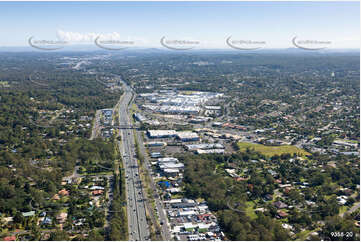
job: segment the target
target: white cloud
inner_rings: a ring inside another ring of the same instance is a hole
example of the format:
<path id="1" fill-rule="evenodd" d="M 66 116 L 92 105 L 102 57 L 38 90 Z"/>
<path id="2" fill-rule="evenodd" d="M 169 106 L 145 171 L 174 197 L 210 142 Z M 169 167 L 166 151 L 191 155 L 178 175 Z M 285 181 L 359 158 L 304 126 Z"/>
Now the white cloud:
<path id="1" fill-rule="evenodd" d="M 121 35 L 119 33 L 115 32 L 105 34 L 97 33 L 85 33 L 73 32 L 69 32 L 61 30 L 57 30 L 57 35 L 58 39 L 69 42 L 94 42 L 94 41 L 99 35 L 102 39 L 111 40 L 119 40 L 121 39 Z"/>
<path id="2" fill-rule="evenodd" d="M 149 40 L 148 40 L 144 38 L 133 36 L 124 36 L 117 32 L 105 33 L 98 33 L 94 32 L 88 33 L 72 32 L 60 30 L 57 30 L 57 38 L 60 40 L 65 41 L 71 43 L 93 43 L 99 35 L 101 40 L 112 40 L 127 41 L 131 41 L 135 42 L 137 46 L 140 46 L 149 44 Z"/>

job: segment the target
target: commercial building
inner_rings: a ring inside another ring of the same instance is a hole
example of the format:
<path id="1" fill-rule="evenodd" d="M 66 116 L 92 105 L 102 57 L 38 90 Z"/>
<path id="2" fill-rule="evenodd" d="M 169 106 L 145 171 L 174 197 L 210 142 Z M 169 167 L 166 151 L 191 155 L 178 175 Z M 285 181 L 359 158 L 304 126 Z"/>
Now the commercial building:
<path id="1" fill-rule="evenodd" d="M 215 122 L 211 125 L 214 127 L 220 127 L 224 124 L 220 122 L 219 122 Z"/>
<path id="2" fill-rule="evenodd" d="M 176 163 L 180 161 L 176 158 L 172 157 L 163 157 L 165 158 L 160 158 L 158 159 L 158 163 L 169 163 L 171 162 Z"/>
<path id="3" fill-rule="evenodd" d="M 180 170 L 176 168 L 171 168 L 173 169 L 165 169 L 163 170 L 164 174 L 168 177 L 169 176 L 177 176 L 179 174 Z"/>
<path id="4" fill-rule="evenodd" d="M 186 131 L 182 131 L 184 132 L 177 132 L 176 137 L 177 135 L 177 138 L 181 140 L 183 142 L 195 141 L 199 141 L 200 139 L 197 133 Z"/>
<path id="5" fill-rule="evenodd" d="M 173 193 L 177 193 L 181 192 L 181 189 L 179 188 L 175 188 L 174 187 L 166 189 L 167 192 Z"/>
<path id="6" fill-rule="evenodd" d="M 149 142 L 144 144 L 148 147 L 160 147 L 158 146 L 162 147 L 167 145 L 167 143 L 165 142 Z"/>
<path id="7" fill-rule="evenodd" d="M 194 118 L 190 119 L 190 121 L 188 122 L 193 123 L 204 123 L 210 120 L 210 118 L 208 117 L 198 117 Z"/>
<path id="8" fill-rule="evenodd" d="M 184 164 L 182 163 L 178 163 L 168 162 L 170 163 L 165 163 L 159 164 L 159 168 L 164 171 L 166 169 L 182 169 L 184 168 Z"/>
<path id="9" fill-rule="evenodd" d="M 193 210 L 185 210 L 183 211 L 178 211 L 178 216 L 187 216 L 196 215 L 196 212 Z"/>
<path id="10" fill-rule="evenodd" d="M 102 111 L 103 115 L 107 117 L 111 117 L 113 113 L 113 110 L 111 109 L 102 109 Z"/>
<path id="11" fill-rule="evenodd" d="M 163 173 L 165 176 L 170 177 L 174 177 L 179 175 L 182 169 L 183 171 L 184 167 L 184 164 L 179 162 L 178 163 L 178 159 L 171 157 L 167 157 L 165 158 L 160 158 L 157 163 L 159 168 Z"/>
<path id="12" fill-rule="evenodd" d="M 151 158 L 157 158 L 162 157 L 162 154 L 159 152 L 153 152 L 150 154 Z"/>
<path id="13" fill-rule="evenodd" d="M 340 140 L 336 140 L 332 143 L 335 145 L 342 146 L 346 146 L 356 148 L 358 147 L 358 143 L 353 143 L 349 141 Z"/>
<path id="14" fill-rule="evenodd" d="M 30 211 L 28 212 L 24 212 L 22 213 L 23 217 L 30 217 L 35 215 L 35 211 Z"/>
<path id="15" fill-rule="evenodd" d="M 158 111 L 162 113 L 179 114 L 197 114 L 202 110 L 198 107 L 188 106 L 176 106 L 164 105 L 159 107 Z"/>
<path id="16" fill-rule="evenodd" d="M 214 149 L 224 149 L 224 146 L 222 144 L 214 143 L 204 143 L 200 144 L 194 144 L 186 145 L 184 146 L 186 150 L 191 151 L 195 151 L 199 149 L 203 150 Z"/>
<path id="17" fill-rule="evenodd" d="M 143 122 L 147 120 L 147 118 L 145 118 L 142 114 L 138 113 L 134 113 L 136 114 L 133 114 L 134 118 L 138 121 L 141 122 Z"/>
<path id="18" fill-rule="evenodd" d="M 219 106 L 205 106 L 205 109 L 210 110 L 221 110 L 221 107 Z"/>
<path id="19" fill-rule="evenodd" d="M 162 113 L 177 114 L 197 114 L 203 109 L 200 107 L 210 100 L 214 100 L 223 96 L 224 95 L 219 93 L 205 92 L 194 92 L 187 94 L 180 92 L 169 90 L 164 90 L 153 93 L 147 94 L 140 94 L 139 96 L 147 101 L 152 105 L 143 105 L 143 107 L 147 108 L 154 111 Z M 218 110 L 218 106 L 209 106 L 213 110 Z"/>
<path id="20" fill-rule="evenodd" d="M 206 150 L 200 149 L 198 149 L 196 150 L 197 154 L 212 154 L 210 153 L 217 154 L 222 154 L 226 151 L 223 149 L 210 149 Z"/>
<path id="21" fill-rule="evenodd" d="M 177 132 L 174 130 L 149 130 L 148 129 L 147 134 L 150 138 L 171 138 L 176 136 Z"/>

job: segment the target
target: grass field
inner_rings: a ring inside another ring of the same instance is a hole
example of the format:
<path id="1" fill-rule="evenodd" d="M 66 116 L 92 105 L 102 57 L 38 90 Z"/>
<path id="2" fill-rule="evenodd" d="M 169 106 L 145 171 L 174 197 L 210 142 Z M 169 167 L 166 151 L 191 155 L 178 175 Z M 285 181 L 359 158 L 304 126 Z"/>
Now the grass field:
<path id="1" fill-rule="evenodd" d="M 253 207 L 255 203 L 251 201 L 250 201 L 246 202 L 246 204 L 247 206 L 245 211 L 247 216 L 251 218 L 252 220 L 257 218 L 257 216 L 253 208 Z"/>
<path id="2" fill-rule="evenodd" d="M 196 92 L 194 91 L 182 91 L 181 93 L 185 95 L 191 95 Z"/>
<path id="3" fill-rule="evenodd" d="M 134 113 L 139 113 L 140 111 L 138 107 L 134 102 L 131 106 L 130 111 L 132 116 Z"/>
<path id="4" fill-rule="evenodd" d="M 297 240 L 305 240 L 307 238 L 308 234 L 312 232 L 311 230 L 305 230 L 297 234 L 296 235 Z"/>
<path id="5" fill-rule="evenodd" d="M 348 206 L 341 206 L 339 210 L 339 214 L 345 213 L 348 209 Z"/>
<path id="6" fill-rule="evenodd" d="M 299 241 L 303 241 L 307 239 L 307 237 L 311 234 L 309 233 L 315 232 L 321 230 L 318 228 L 316 228 L 312 230 L 306 230 L 301 232 L 297 234 L 296 235 L 296 240 Z"/>
<path id="7" fill-rule="evenodd" d="M 296 153 L 297 154 L 301 154 L 302 156 L 309 155 L 311 154 L 308 152 L 295 146 L 288 145 L 276 146 L 266 146 L 261 144 L 257 144 L 244 142 L 239 142 L 238 145 L 240 151 L 244 151 L 248 148 L 253 149 L 257 152 L 259 152 L 266 156 L 270 157 L 274 155 L 288 154 L 292 154 Z"/>
<path id="8" fill-rule="evenodd" d="M 341 141 L 351 143 L 357 144 L 359 142 L 356 140 L 348 140 L 342 139 L 338 139 L 338 141 Z"/>

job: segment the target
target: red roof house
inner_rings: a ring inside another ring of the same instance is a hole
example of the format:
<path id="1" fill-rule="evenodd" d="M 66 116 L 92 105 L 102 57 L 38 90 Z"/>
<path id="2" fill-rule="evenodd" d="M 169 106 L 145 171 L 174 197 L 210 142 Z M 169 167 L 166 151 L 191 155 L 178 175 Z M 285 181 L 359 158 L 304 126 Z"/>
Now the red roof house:
<path id="1" fill-rule="evenodd" d="M 104 191 L 102 190 L 94 190 L 93 192 L 92 190 L 92 195 L 99 195 L 103 194 Z"/>
<path id="2" fill-rule="evenodd" d="M 65 189 L 63 189 L 59 191 L 58 194 L 62 196 L 68 196 L 69 194 L 69 192 Z"/>
<path id="3" fill-rule="evenodd" d="M 8 236 L 3 238 L 4 241 L 16 241 L 16 236 L 14 235 L 12 236 Z"/>

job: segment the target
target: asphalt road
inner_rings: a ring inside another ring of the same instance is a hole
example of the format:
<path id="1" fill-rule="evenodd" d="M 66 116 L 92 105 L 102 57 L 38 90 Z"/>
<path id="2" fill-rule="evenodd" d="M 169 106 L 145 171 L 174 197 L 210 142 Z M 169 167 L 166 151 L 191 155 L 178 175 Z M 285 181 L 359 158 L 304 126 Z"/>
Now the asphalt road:
<path id="1" fill-rule="evenodd" d="M 350 210 L 347 211 L 348 214 L 350 214 L 354 212 L 355 211 L 360 208 L 360 202 L 358 202 L 354 204 L 350 209 Z"/>
<path id="2" fill-rule="evenodd" d="M 97 133 L 99 133 L 100 129 L 100 118 L 101 110 L 97 110 L 95 116 L 94 124 L 93 126 L 91 135 L 89 139 L 92 140 L 96 137 Z"/>
<path id="3" fill-rule="evenodd" d="M 157 211 L 161 224 L 161 232 L 164 239 L 164 240 L 168 241 L 172 240 L 171 232 L 170 232 L 168 223 L 169 224 L 165 209 L 164 210 L 163 204 L 157 192 L 157 190 L 153 177 L 151 177 L 150 184 L 151 188 L 153 191 Z M 137 132 L 137 139 L 139 144 L 140 150 L 144 157 L 145 166 L 148 171 L 149 174 L 152 174 L 152 170 L 144 144 L 143 140 L 141 136 L 141 133 Z"/>
<path id="4" fill-rule="evenodd" d="M 346 213 L 347 214 L 350 214 L 354 212 L 355 211 L 360 208 L 360 202 L 355 202 L 357 203 L 354 203 L 352 207 L 348 210 L 347 211 L 342 213 L 338 216 L 343 217 L 344 217 Z"/>
<path id="5" fill-rule="evenodd" d="M 144 199 L 139 174 L 137 160 L 135 157 L 135 144 L 132 130 L 128 129 L 120 129 L 122 139 L 119 143 L 125 171 L 126 179 L 126 191 L 128 202 L 127 200 L 129 240 L 149 240 L 149 230 L 146 219 Z M 132 98 L 132 91 L 128 85 L 124 85 L 124 94 L 119 104 L 119 127 L 130 126 L 131 124 L 128 114 L 128 104 Z"/>

